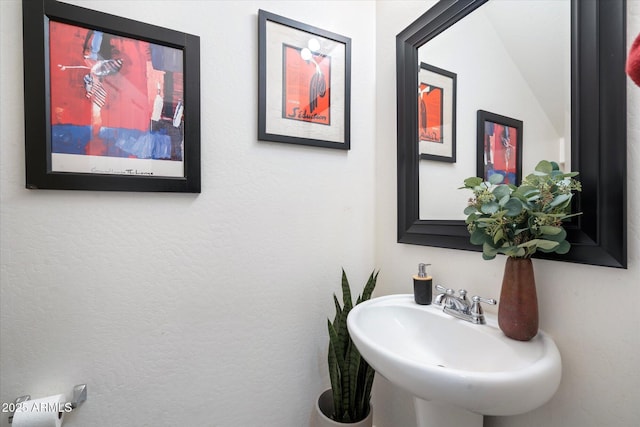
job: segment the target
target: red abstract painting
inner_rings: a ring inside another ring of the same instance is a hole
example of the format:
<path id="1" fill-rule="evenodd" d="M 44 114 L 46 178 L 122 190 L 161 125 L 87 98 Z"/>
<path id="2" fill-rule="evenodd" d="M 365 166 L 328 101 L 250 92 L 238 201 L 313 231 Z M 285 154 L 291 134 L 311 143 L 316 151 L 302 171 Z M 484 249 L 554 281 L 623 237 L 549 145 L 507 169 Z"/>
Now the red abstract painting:
<path id="1" fill-rule="evenodd" d="M 283 66 L 284 70 L 283 101 L 283 118 L 327 125 L 331 123 L 330 109 L 331 105 L 330 98 L 331 89 L 330 85 L 331 61 L 331 56 L 312 53 L 307 50 L 283 44 Z"/>
<path id="2" fill-rule="evenodd" d="M 183 155 L 183 97 L 183 59 L 181 50 L 54 21 L 49 22 L 49 49 L 50 103 L 52 135 L 52 153 L 182 161 Z"/>
<path id="3" fill-rule="evenodd" d="M 504 179 L 503 183 L 518 185 L 517 178 L 517 150 L 518 130 L 514 127 L 507 126 L 500 124 L 487 121 L 485 124 L 485 172 L 484 179 L 488 179 L 493 173 L 499 173 L 503 175 Z"/>
<path id="4" fill-rule="evenodd" d="M 443 88 L 425 83 L 420 83 L 418 103 L 419 107 L 419 115 L 418 119 L 419 133 L 419 140 L 424 141 L 443 143 Z"/>

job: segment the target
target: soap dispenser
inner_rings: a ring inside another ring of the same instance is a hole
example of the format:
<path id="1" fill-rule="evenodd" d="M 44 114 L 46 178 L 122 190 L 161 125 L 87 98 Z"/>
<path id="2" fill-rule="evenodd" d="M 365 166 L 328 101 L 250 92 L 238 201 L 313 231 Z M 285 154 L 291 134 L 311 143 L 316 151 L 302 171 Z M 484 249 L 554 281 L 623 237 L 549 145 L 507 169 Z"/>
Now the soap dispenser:
<path id="1" fill-rule="evenodd" d="M 418 274 L 413 276 L 414 288 L 414 298 L 416 303 L 422 305 L 427 305 L 431 304 L 432 300 L 432 276 L 427 275 L 426 268 L 429 264 L 420 263 L 418 266 Z"/>

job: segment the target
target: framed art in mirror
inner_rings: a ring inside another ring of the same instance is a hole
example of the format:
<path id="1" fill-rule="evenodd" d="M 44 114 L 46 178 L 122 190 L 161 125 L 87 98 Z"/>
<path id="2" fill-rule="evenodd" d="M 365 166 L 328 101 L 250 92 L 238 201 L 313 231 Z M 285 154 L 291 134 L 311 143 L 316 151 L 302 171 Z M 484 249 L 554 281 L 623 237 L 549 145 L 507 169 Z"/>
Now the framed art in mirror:
<path id="1" fill-rule="evenodd" d="M 481 177 L 487 181 L 492 174 L 502 174 L 504 184 L 520 185 L 522 174 L 523 128 L 523 122 L 515 119 L 478 109 L 477 116 L 477 144 L 476 148 L 477 158 L 477 176 Z"/>
<path id="2" fill-rule="evenodd" d="M 626 80 L 624 71 L 626 55 L 626 13 L 625 0 L 566 0 L 571 2 L 571 169 L 578 172 L 583 191 L 574 197 L 576 205 L 572 210 L 583 213 L 565 224 L 571 249 L 567 254 L 541 254 L 536 256 L 541 258 L 611 267 L 627 268 L 626 175 Z M 431 40 L 483 5 L 488 0 L 441 0 L 399 34 L 396 38 L 397 90 L 398 242 L 411 244 L 478 251 L 478 247 L 471 245 L 464 220 L 448 219 L 427 220 L 420 218 L 419 187 L 438 177 L 428 176 L 422 183 L 418 171 L 419 153 L 415 143 L 418 139 L 418 106 L 415 95 L 418 67 L 418 48 Z M 458 100 L 465 96 L 458 91 Z"/>
<path id="3" fill-rule="evenodd" d="M 26 188 L 33 189 L 135 191 L 200 192 L 200 80 L 199 37 L 51 0 L 23 1 Z"/>
<path id="4" fill-rule="evenodd" d="M 418 77 L 418 135 L 420 159 L 433 160 L 454 163 L 456 159 L 456 74 L 446 70 L 421 62 Z"/>
<path id="5" fill-rule="evenodd" d="M 263 10 L 259 10 L 259 54 L 258 139 L 262 140 L 350 150 L 350 113 L 351 39 L 347 37 L 283 17 Z"/>

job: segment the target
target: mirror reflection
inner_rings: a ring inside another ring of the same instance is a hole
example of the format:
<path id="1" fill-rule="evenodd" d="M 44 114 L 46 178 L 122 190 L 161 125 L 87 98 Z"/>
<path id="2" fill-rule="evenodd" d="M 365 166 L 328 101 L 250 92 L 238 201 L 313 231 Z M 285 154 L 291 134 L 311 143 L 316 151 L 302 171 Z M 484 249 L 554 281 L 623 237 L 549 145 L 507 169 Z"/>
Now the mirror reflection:
<path id="1" fill-rule="evenodd" d="M 571 6 L 569 0 L 492 0 L 418 48 L 418 115 L 421 159 L 419 163 L 419 218 L 429 220 L 465 219 L 463 212 L 468 194 L 458 189 L 465 178 L 477 175 L 478 154 L 486 170 L 515 176 L 516 160 L 516 131 L 521 131 L 522 143 L 522 176 L 526 176 L 540 159 L 555 160 L 565 170 L 571 170 L 571 78 Z M 478 132 L 478 110 L 511 119 L 505 123 L 498 120 L 483 123 L 484 135 Z M 484 150 L 479 149 L 477 138 L 481 138 Z M 522 122 L 521 129 L 512 124 Z"/>

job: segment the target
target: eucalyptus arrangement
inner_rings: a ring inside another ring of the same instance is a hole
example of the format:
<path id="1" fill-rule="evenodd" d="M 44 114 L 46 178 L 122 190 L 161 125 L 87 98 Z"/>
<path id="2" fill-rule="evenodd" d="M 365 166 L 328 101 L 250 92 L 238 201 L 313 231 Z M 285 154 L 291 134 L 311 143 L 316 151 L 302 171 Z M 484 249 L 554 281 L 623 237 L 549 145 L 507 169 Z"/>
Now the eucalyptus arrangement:
<path id="1" fill-rule="evenodd" d="M 562 254 L 569 252 L 570 245 L 566 238 L 567 234 L 562 224 L 564 220 L 581 213 L 570 213 L 573 191 L 581 191 L 581 183 L 573 177 L 579 174 L 575 172 L 564 173 L 555 162 L 543 160 L 538 163 L 533 173 L 525 177 L 519 187 L 509 184 L 502 184 L 503 178 L 501 174 L 494 174 L 486 181 L 479 177 L 469 177 L 464 182 L 464 189 L 470 189 L 474 194 L 465 210 L 466 222 L 472 244 L 483 245 L 483 259 L 491 260 L 501 253 L 513 258 L 530 258 L 537 250 Z"/>
<path id="2" fill-rule="evenodd" d="M 350 337 L 347 327 L 347 317 L 353 306 L 351 292 L 346 273 L 342 269 L 342 281 L 343 307 L 341 307 L 335 293 L 333 296 L 336 312 L 333 322 L 327 319 L 329 336 L 328 364 L 333 398 L 333 412 L 330 416 L 335 421 L 343 423 L 354 423 L 365 419 L 369 415 L 370 409 L 371 391 L 375 373 L 374 369 L 363 359 Z M 369 300 L 376 285 L 378 273 L 373 270 L 363 290 L 362 295 L 357 298 L 356 305 L 364 301 Z"/>

